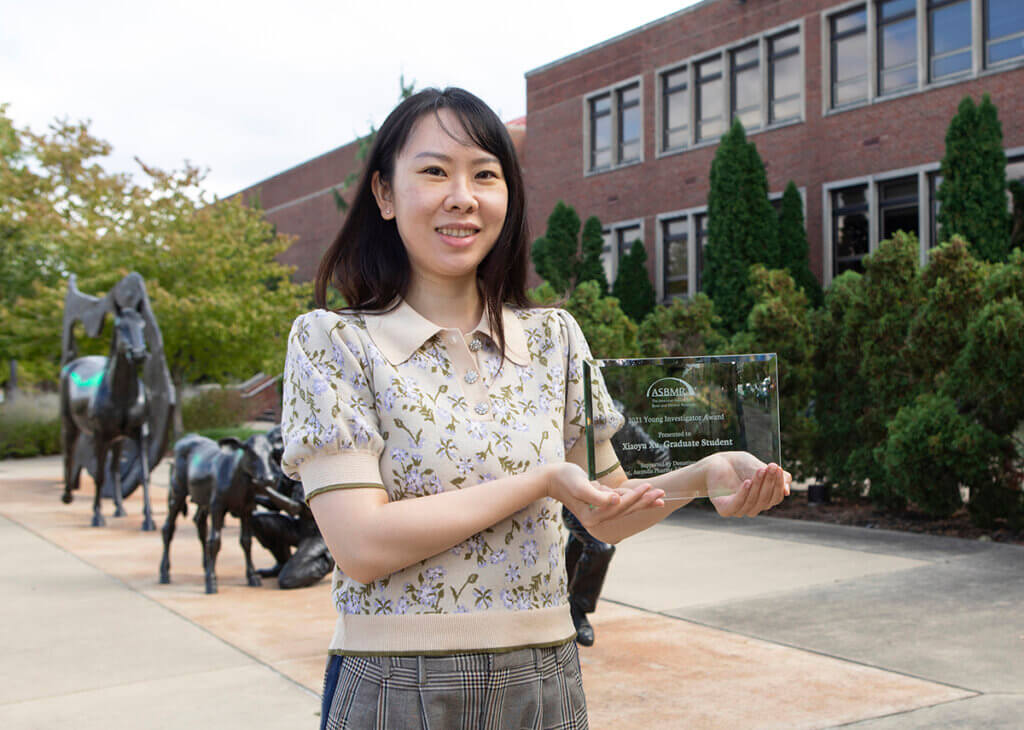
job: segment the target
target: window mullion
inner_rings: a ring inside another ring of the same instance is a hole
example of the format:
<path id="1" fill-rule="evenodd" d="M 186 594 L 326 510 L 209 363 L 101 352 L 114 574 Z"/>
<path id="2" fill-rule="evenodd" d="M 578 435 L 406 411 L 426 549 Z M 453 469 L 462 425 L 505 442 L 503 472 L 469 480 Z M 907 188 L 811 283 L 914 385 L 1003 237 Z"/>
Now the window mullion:
<path id="1" fill-rule="evenodd" d="M 867 102 L 873 101 L 878 96 L 878 78 L 880 74 L 877 24 L 877 6 L 874 0 L 870 0 L 866 7 L 866 22 L 868 63 L 867 64 L 868 77 L 867 82 Z"/>
<path id="2" fill-rule="evenodd" d="M 930 58 L 928 51 L 928 35 L 930 24 L 927 6 L 927 0 L 916 0 L 916 6 L 915 11 L 916 15 L 917 45 L 917 89 L 921 91 L 931 80 Z"/>
<path id="3" fill-rule="evenodd" d="M 971 0 L 972 26 L 972 74 L 975 76 L 981 72 L 984 67 L 985 51 L 985 44 L 983 20 L 983 4 L 984 0 Z"/>

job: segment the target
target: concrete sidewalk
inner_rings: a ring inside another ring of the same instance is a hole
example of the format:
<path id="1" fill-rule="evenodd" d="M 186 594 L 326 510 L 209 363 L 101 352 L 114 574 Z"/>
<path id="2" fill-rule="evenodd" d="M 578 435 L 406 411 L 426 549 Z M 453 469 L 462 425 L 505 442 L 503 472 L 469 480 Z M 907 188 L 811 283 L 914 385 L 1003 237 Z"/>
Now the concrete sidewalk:
<path id="1" fill-rule="evenodd" d="M 691 508 L 619 546 L 601 604 L 593 619 L 598 637 L 595 647 L 581 651 L 592 728 L 823 728 L 847 725 L 875 728 L 1020 728 L 1024 722 L 1024 547 L 771 519 L 726 521 Z M 108 528 L 90 529 L 91 487 L 84 487 L 71 506 L 60 504 L 60 459 L 52 458 L 0 462 L 0 722 L 0 728 L 277 728 L 316 728 L 326 643 L 332 632 L 334 616 L 327 583 L 299 591 L 279 591 L 271 579 L 261 588 L 246 587 L 236 522 L 226 528 L 218 564 L 220 594 L 204 595 L 199 547 L 191 520 L 180 520 L 172 551 L 172 585 L 158 585 L 156 575 L 163 544 L 159 533 L 140 533 L 141 493 L 127 500 L 128 517 L 111 519 L 112 504 L 104 502 Z M 153 507 L 159 525 L 166 515 L 167 462 L 154 474 Z M 254 547 L 256 565 L 270 564 L 270 555 Z"/>

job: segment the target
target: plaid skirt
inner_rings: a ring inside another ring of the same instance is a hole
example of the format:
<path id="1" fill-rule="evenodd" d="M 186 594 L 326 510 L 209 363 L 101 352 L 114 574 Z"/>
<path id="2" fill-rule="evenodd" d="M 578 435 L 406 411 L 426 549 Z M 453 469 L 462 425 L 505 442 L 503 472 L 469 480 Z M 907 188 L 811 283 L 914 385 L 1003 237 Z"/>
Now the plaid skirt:
<path id="1" fill-rule="evenodd" d="M 328 658 L 322 704 L 321 730 L 523 730 L 577 730 L 589 727 L 576 644 L 572 641 L 559 646 L 539 649 L 525 649 L 504 653 L 471 653 L 440 656 L 332 656 Z"/>

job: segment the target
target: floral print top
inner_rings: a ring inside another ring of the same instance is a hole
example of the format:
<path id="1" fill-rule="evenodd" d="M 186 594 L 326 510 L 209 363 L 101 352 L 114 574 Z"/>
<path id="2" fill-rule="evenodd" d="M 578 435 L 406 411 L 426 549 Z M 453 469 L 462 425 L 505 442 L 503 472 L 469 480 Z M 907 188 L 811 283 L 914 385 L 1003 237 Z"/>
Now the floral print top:
<path id="1" fill-rule="evenodd" d="M 506 346 L 504 363 L 484 315 L 475 331 L 467 334 L 433 324 L 403 301 L 386 313 L 335 313 L 319 309 L 298 317 L 291 330 L 284 379 L 284 471 L 303 482 L 307 501 L 332 488 L 384 488 L 390 500 L 412 499 L 522 473 L 542 464 L 570 460 L 586 468 L 582 362 L 592 357 L 580 328 L 570 314 L 561 309 L 502 309 Z M 555 644 L 568 640 L 574 633 L 568 609 L 564 554 L 566 535 L 558 502 L 544 498 L 440 554 L 365 585 L 335 570 L 331 592 L 339 617 L 330 650 L 335 653 L 420 653 L 507 649 Z M 598 374 L 593 384 L 597 474 L 611 472 L 619 464 L 608 440 L 623 425 Z"/>

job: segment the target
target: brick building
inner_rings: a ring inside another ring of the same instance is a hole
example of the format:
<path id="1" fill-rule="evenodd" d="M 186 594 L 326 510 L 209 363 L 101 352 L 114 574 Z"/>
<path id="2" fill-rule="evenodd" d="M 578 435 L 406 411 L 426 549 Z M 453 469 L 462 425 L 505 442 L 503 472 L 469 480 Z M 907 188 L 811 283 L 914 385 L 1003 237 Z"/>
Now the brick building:
<path id="1" fill-rule="evenodd" d="M 738 116 L 765 161 L 771 197 L 778 199 L 790 179 L 803 194 L 812 268 L 826 285 L 843 270 L 860 268 L 860 259 L 898 228 L 920 234 L 922 262 L 935 239 L 935 193 L 946 128 L 962 97 L 990 94 L 1002 121 L 1010 177 L 1024 179 L 1024 0 L 708 0 L 527 73 L 527 142 L 524 156 L 531 230 L 539 235 L 557 199 L 573 205 L 583 218 L 597 214 L 606 229 L 605 266 L 613 281 L 619 251 L 639 237 L 648 249 L 650 272 L 660 300 L 699 291 L 700 253 L 706 236 L 708 175 L 719 137 Z"/>

